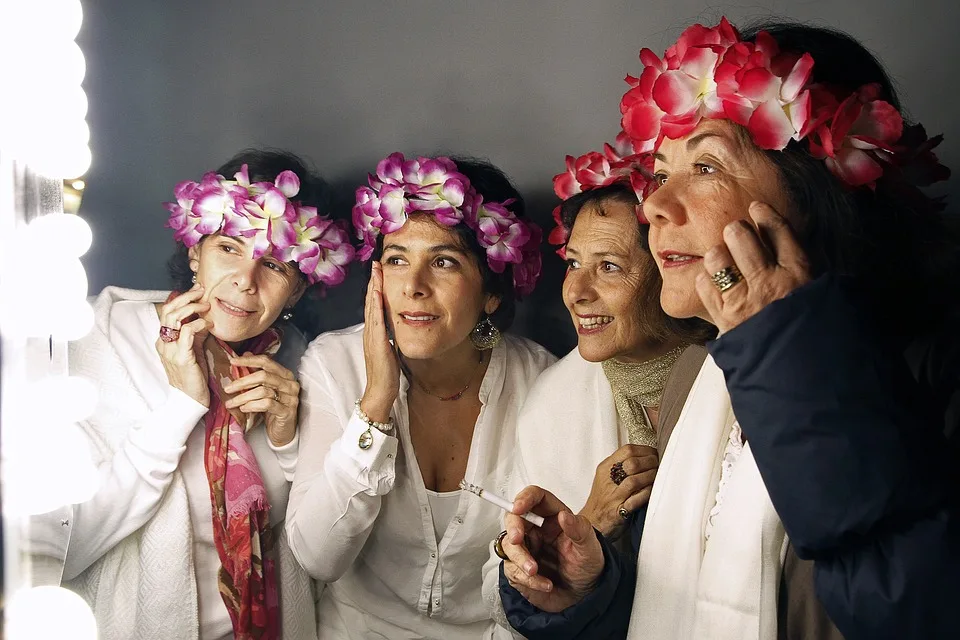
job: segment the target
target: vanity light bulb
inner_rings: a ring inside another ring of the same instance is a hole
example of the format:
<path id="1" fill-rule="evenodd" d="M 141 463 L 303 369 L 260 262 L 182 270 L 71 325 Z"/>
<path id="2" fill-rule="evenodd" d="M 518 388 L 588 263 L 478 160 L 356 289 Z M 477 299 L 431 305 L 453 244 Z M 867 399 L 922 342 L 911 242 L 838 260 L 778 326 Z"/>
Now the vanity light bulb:
<path id="1" fill-rule="evenodd" d="M 73 214 L 54 213 L 35 218 L 29 225 L 29 235 L 40 255 L 44 255 L 48 252 L 55 252 L 65 256 L 78 258 L 88 251 L 92 243 L 92 231 L 88 223 L 80 216 Z M 80 295 L 85 297 L 87 292 L 85 288 Z"/>
<path id="2" fill-rule="evenodd" d="M 97 625 L 92 611 L 84 599 L 74 592 L 61 587 L 49 586 L 40 586 L 24 589 L 15 593 L 6 606 L 6 624 L 5 635 L 8 640 L 31 640 L 53 638 L 70 638 L 74 640 L 97 640 Z"/>

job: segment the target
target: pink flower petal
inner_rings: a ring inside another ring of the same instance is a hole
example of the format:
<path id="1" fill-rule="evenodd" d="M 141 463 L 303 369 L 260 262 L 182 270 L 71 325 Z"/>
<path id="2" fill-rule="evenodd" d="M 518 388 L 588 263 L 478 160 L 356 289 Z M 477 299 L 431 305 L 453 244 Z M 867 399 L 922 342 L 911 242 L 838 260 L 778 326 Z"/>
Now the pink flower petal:
<path id="1" fill-rule="evenodd" d="M 796 63 L 790 73 L 783 81 L 780 91 L 780 97 L 783 102 L 792 102 L 799 94 L 810 78 L 814 64 L 813 58 L 807 53 L 805 53 Z"/>
<path id="2" fill-rule="evenodd" d="M 291 198 L 299 193 L 300 185 L 299 177 L 292 171 L 286 170 L 277 175 L 275 182 L 276 187 L 286 198 Z"/>
<path id="3" fill-rule="evenodd" d="M 757 67 L 748 70 L 742 75 L 739 87 L 739 94 L 749 99 L 754 102 L 763 103 L 778 97 L 781 83 L 779 78 L 773 75 L 768 69 L 761 67 Z"/>
<path id="4" fill-rule="evenodd" d="M 653 87 L 653 98 L 657 106 L 664 112 L 671 115 L 685 114 L 697 106 L 697 100 L 699 93 L 699 84 L 696 79 L 681 71 L 668 71 L 660 75 Z"/>
<path id="5" fill-rule="evenodd" d="M 883 169 L 868 152 L 851 148 L 844 148 L 839 150 L 835 158 L 827 158 L 826 162 L 831 171 L 840 179 L 849 185 L 856 186 L 871 184 L 883 175 Z"/>
<path id="6" fill-rule="evenodd" d="M 792 124 L 777 100 L 771 100 L 759 106 L 754 112 L 749 121 L 748 129 L 755 144 L 762 149 L 781 150 L 786 147 L 795 132 Z"/>

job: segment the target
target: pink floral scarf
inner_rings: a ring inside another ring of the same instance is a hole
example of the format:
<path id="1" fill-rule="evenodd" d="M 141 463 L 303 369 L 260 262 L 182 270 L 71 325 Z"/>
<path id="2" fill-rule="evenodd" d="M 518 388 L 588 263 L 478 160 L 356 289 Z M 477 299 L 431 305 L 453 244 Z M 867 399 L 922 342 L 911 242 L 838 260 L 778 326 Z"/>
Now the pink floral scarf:
<path id="1" fill-rule="evenodd" d="M 223 391 L 223 385 L 252 373 L 248 368 L 231 365 L 229 358 L 237 355 L 230 346 L 213 336 L 208 336 L 203 345 L 211 394 L 210 407 L 205 419 L 206 435 L 205 467 L 209 483 L 213 516 L 214 540 L 222 564 L 219 574 L 219 590 L 231 617 L 235 639 L 280 639 L 280 622 L 278 594 L 273 553 L 274 540 L 269 524 L 269 506 L 265 486 L 253 450 L 244 435 L 262 419 L 259 414 L 245 414 L 236 409 L 228 410 L 224 405 L 232 395 Z M 270 329 L 253 340 L 247 350 L 254 354 L 274 354 L 279 346 L 280 332 Z"/>

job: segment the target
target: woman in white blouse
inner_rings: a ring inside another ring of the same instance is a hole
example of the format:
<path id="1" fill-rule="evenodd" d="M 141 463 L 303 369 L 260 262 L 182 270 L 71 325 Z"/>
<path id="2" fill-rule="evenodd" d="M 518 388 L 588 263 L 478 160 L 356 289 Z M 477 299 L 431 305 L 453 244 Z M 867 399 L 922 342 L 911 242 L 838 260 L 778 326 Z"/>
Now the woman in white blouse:
<path id="1" fill-rule="evenodd" d="M 154 638 L 310 638 L 316 635 L 310 581 L 289 554 L 280 526 L 298 451 L 296 428 L 300 388 L 288 363 L 298 357 L 297 339 L 275 358 L 283 332 L 273 325 L 314 283 L 337 284 L 354 254 L 345 230 L 318 216 L 315 205 L 327 187 L 290 153 L 248 151 L 196 182 L 177 184 L 169 224 L 182 244 L 170 267 L 183 292 L 137 291 L 107 287 L 96 301 L 96 329 L 69 349 L 71 373 L 88 377 L 98 383 L 100 402 L 93 416 L 81 424 L 100 467 L 100 488 L 90 501 L 73 506 L 69 515 L 38 534 L 46 544 L 65 548 L 63 581 L 91 602 L 103 639 Z M 326 242 L 306 260 L 315 240 Z M 303 341 L 290 326 L 288 334 Z"/>
<path id="2" fill-rule="evenodd" d="M 366 299 L 364 325 L 319 336 L 301 361 L 301 456 L 288 503 L 287 532 L 293 553 L 312 577 L 327 584 L 318 604 L 320 638 L 488 638 L 497 631 L 481 598 L 481 568 L 489 556 L 488 543 L 500 528 L 501 512 L 490 504 L 458 489 L 461 480 L 501 493 L 506 488 L 513 455 L 517 413 L 534 379 L 554 358 L 539 345 L 504 333 L 514 317 L 514 297 L 531 292 L 540 271 L 540 229 L 522 219 L 523 201 L 505 176 L 490 164 L 444 158 L 410 159 L 394 153 L 379 164 L 367 187 L 358 188 L 353 222 L 365 245 L 360 258 L 376 257 Z"/>

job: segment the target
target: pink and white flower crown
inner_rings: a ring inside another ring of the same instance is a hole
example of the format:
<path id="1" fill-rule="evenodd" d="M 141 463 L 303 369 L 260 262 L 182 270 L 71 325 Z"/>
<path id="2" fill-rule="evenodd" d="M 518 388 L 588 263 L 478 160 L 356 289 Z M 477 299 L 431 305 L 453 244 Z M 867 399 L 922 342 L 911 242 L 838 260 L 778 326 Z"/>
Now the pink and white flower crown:
<path id="1" fill-rule="evenodd" d="M 626 77 L 631 87 L 621 99 L 622 128 L 637 153 L 654 153 L 664 138 L 678 139 L 692 132 L 702 119 L 728 119 L 745 127 L 758 147 L 768 150 L 783 150 L 791 140 L 807 140 L 810 154 L 825 161 L 832 173 L 849 186 L 874 186 L 887 170 L 900 171 L 907 162 L 927 172 L 917 185 L 943 179 L 950 172 L 937 161 L 931 150 L 942 140 L 940 136 L 928 140 L 920 124 L 905 128 L 901 114 L 889 103 L 879 99 L 879 85 L 867 84 L 851 94 L 811 81 L 814 60 L 809 53 L 781 52 L 776 40 L 768 32 L 759 31 L 754 42 L 744 42 L 735 28 L 724 18 L 712 29 L 698 24 L 689 27 L 661 58 L 645 47 L 639 54 L 644 68 L 639 77 Z"/>
<path id="2" fill-rule="evenodd" d="M 269 253 L 279 260 L 296 262 L 310 284 L 321 283 L 332 287 L 345 279 L 347 266 L 356 256 L 344 223 L 319 215 L 316 207 L 305 206 L 291 199 L 300 191 L 300 180 L 294 172 L 287 170 L 280 173 L 273 183 L 265 182 L 250 183 L 245 163 L 231 181 L 214 172 L 205 173 L 200 182 L 186 181 L 177 184 L 174 191 L 176 201 L 163 204 L 171 212 L 167 226 L 175 230 L 174 238 L 188 247 L 194 246 L 206 235 L 217 233 L 227 236 L 254 238 L 254 260 Z"/>
<path id="3" fill-rule="evenodd" d="M 532 292 L 541 272 L 540 244 L 543 234 L 536 224 L 519 218 L 507 207 L 515 201 L 488 202 L 474 189 L 466 175 L 459 172 L 454 161 L 446 157 L 407 159 L 400 153 L 393 153 L 378 163 L 375 174 L 368 174 L 368 185 L 356 189 L 356 203 L 352 211 L 353 222 L 357 235 L 364 243 L 358 254 L 360 260 L 368 260 L 374 252 L 378 235 L 398 231 L 413 213 L 431 213 L 440 224 L 451 226 L 462 223 L 475 232 L 479 245 L 485 249 L 489 268 L 496 273 L 502 273 L 508 264 L 512 265 L 515 291 L 521 297 Z"/>
<path id="4" fill-rule="evenodd" d="M 614 146 L 605 142 L 602 152 L 591 151 L 579 157 L 566 156 L 566 171 L 553 177 L 554 192 L 562 201 L 584 192 L 618 183 L 630 184 L 638 200 L 636 212 L 639 222 L 646 224 L 642 211 L 642 203 L 655 187 L 653 179 L 653 155 L 648 153 L 634 153 L 633 142 L 622 132 L 616 137 Z M 556 253 L 565 259 L 565 248 L 571 230 L 563 224 L 560 205 L 553 210 L 555 226 L 548 237 L 548 243 L 559 247 Z"/>

